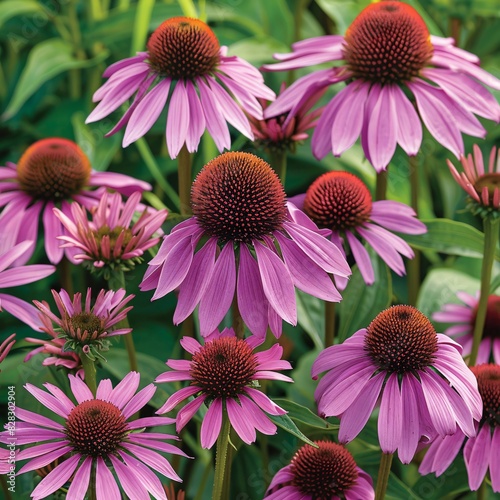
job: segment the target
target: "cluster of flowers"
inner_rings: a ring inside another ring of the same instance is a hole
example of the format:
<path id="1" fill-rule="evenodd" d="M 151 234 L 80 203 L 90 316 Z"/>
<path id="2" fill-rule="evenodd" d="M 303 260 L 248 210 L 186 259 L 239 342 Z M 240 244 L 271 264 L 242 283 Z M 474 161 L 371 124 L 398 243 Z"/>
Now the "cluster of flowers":
<path id="1" fill-rule="evenodd" d="M 406 274 L 403 258 L 414 258 L 413 250 L 398 233 L 420 235 L 427 230 L 411 208 L 397 201 L 373 200 L 367 185 L 351 172 L 331 171 L 317 178 L 305 193 L 288 199 L 278 175 L 267 162 L 250 153 L 226 152 L 208 162 L 191 185 L 191 215 L 164 235 L 161 227 L 169 213 L 141 204 L 142 191 L 151 190 L 149 184 L 122 174 L 94 172 L 86 155 L 72 141 L 50 137 L 30 146 L 17 163 L 0 167 L 0 288 L 20 286 L 48 277 L 62 261 L 81 266 L 107 281 L 111 290 L 73 294 L 68 290 L 52 291 L 58 314 L 45 302 L 34 301 L 33 306 L 10 294 L 0 293 L 0 307 L 49 338 L 26 338 L 37 346 L 25 360 L 44 352 L 43 364 L 65 369 L 73 399 L 49 382 L 43 390 L 28 382 L 24 388 L 57 417 L 53 419 L 18 407 L 16 414 L 17 461 L 28 460 L 16 474 L 37 470 L 42 477 L 30 496 L 41 500 L 62 488 L 69 499 L 83 499 L 88 491 L 99 500 L 118 499 L 167 498 L 166 490 L 153 470 L 174 481 L 182 480 L 162 453 L 188 456 L 183 450 L 165 441 L 179 438 L 150 428 L 174 424 L 178 433 L 201 412 L 200 445 L 207 449 L 228 436 L 230 426 L 244 443 L 252 444 L 259 433 L 276 434 L 275 419 L 287 413 L 264 393 L 259 380 L 294 382 L 278 371 L 292 369 L 276 339 L 282 335 L 283 322 L 297 325 L 296 289 L 328 302 L 340 302 L 355 263 L 367 287 L 376 281 L 369 246 L 398 275 Z M 232 145 L 228 124 L 269 150 L 291 148 L 313 128 L 312 147 L 314 156 L 341 155 L 360 137 L 364 153 L 377 172 L 385 171 L 398 145 L 409 155 L 417 155 L 422 141 L 422 121 L 435 139 L 461 159 L 463 174 L 450 163 L 451 172 L 477 206 L 489 213 L 500 208 L 499 163 L 493 150 L 486 173 L 479 148 L 465 159 L 462 132 L 482 138 L 486 133 L 476 116 L 500 121 L 500 106 L 482 84 L 500 90 L 500 81 L 479 67 L 476 56 L 455 47 L 452 40 L 431 36 L 419 13 L 404 3 L 388 1 L 369 5 L 354 21 L 344 36 L 325 36 L 294 43 L 292 53 L 275 55 L 279 63 L 263 67 L 267 71 L 290 70 L 327 62 L 344 62 L 301 78 L 275 97 L 258 70 L 220 46 L 213 31 L 200 20 L 181 17 L 167 20 L 151 35 L 145 52 L 113 64 L 105 72 L 106 82 L 93 96 L 98 103 L 87 122 L 107 117 L 133 96 L 131 104 L 110 135 L 124 128 L 124 148 L 147 133 L 168 103 L 166 138 L 169 156 L 195 152 L 206 128 L 221 152 Z M 478 298 L 460 293 L 463 305 L 449 304 L 433 316 L 436 321 L 459 323 L 441 335 L 415 306 L 391 306 L 341 344 L 325 347 L 311 367 L 314 380 L 324 371 L 315 393 L 319 416 L 340 418 L 338 442 L 320 441 L 300 448 L 290 463 L 276 474 L 266 493 L 266 499 L 375 498 L 371 477 L 358 467 L 345 445 L 355 439 L 378 407 L 378 438 L 383 454 L 397 453 L 402 463 L 410 463 L 418 451 L 430 445 L 419 472 L 442 474 L 462 449 L 472 490 L 479 488 L 489 468 L 493 490 L 500 493 L 500 338 L 500 297 L 490 296 L 477 367 L 468 368 L 462 356 L 470 353 Z M 153 416 L 135 417 L 152 399 L 157 387 L 152 383 L 139 390 L 140 374 L 133 370 L 114 387 L 108 378 L 95 382 L 95 363 L 102 362 L 114 336 L 130 337 L 132 330 L 126 321 L 134 296 L 125 293 L 123 275 L 143 261 L 145 253 L 161 242 L 140 284 L 141 291 L 154 290 L 153 301 L 175 291 L 178 297 L 172 323 L 182 323 L 198 308 L 200 341 L 187 335 L 179 342 L 192 359 L 168 359 L 169 370 L 155 378 L 156 384 L 189 382 L 171 395 Z M 27 264 L 34 251 L 41 217 L 46 255 L 51 264 Z M 325 107 L 313 109 L 329 86 L 343 81 L 348 83 Z M 11 335 L 0 346 L 0 361 L 4 360 L 16 341 Z M 0 447 L 0 473 L 9 473 L 8 451 Z M 230 309 L 236 319 L 232 328 L 220 328 Z M 160 416 L 187 400 L 175 418 Z M 0 443 L 10 444 L 9 429 L 0 434 Z"/>

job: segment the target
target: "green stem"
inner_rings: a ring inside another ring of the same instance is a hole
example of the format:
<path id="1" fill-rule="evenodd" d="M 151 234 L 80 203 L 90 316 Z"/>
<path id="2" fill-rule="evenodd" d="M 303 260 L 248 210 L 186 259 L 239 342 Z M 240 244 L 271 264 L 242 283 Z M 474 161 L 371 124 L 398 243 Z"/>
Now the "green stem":
<path id="1" fill-rule="evenodd" d="M 80 356 L 85 375 L 85 382 L 95 397 L 97 387 L 96 376 L 96 370 L 95 366 L 94 361 L 87 356 L 83 352 Z"/>
<path id="2" fill-rule="evenodd" d="M 226 461 L 226 468 L 224 476 L 224 480 L 222 494 L 222 500 L 230 500 L 231 477 L 231 473 L 233 457 L 235 450 L 233 446 L 228 446 Z M 232 441 L 234 441 L 234 431 L 230 431 L 230 439 L 233 438 Z"/>
<path id="3" fill-rule="evenodd" d="M 8 488 L 7 482 L 5 476 L 6 475 L 0 475 L 0 482 L 2 489 L 3 493 L 4 491 L 4 496 L 5 500 L 12 500 L 12 497 Z"/>
<path id="4" fill-rule="evenodd" d="M 479 348 L 483 333 L 487 313 L 488 297 L 489 299 L 492 270 L 495 257 L 496 246 L 499 238 L 500 220 L 499 218 L 494 219 L 487 216 L 483 221 L 484 225 L 484 248 L 481 275 L 481 284 L 479 301 L 478 303 L 473 335 L 473 343 L 469 362 L 469 366 L 474 366 L 476 362 Z"/>
<path id="5" fill-rule="evenodd" d="M 232 326 L 237 338 L 243 339 L 244 335 L 244 323 L 242 319 L 241 314 L 238 307 L 236 293 L 233 300 L 231 311 L 232 311 Z"/>
<path id="6" fill-rule="evenodd" d="M 163 175 L 147 143 L 144 138 L 139 138 L 135 143 L 143 160 L 152 176 L 157 183 L 174 204 L 177 209 L 180 205 L 179 197 L 177 193 L 167 181 Z"/>
<path id="7" fill-rule="evenodd" d="M 304 17 L 303 12 L 308 6 L 311 0 L 299 0 L 299 1 L 295 9 L 294 18 L 294 22 L 293 29 L 294 27 L 293 36 L 293 41 L 297 41 L 301 39 L 302 26 Z M 294 82 L 295 78 L 295 70 L 289 70 L 287 80 L 289 86 Z"/>
<path id="8" fill-rule="evenodd" d="M 230 424 L 226 409 L 223 409 L 222 426 L 221 431 L 217 440 L 215 472 L 213 489 L 212 494 L 212 500 L 221 500 L 222 496 L 225 474 L 226 476 L 226 470 L 227 456 L 229 441 Z"/>
<path id="9" fill-rule="evenodd" d="M 375 500 L 383 500 L 385 497 L 393 457 L 393 454 L 387 454 L 382 452 L 381 457 L 377 482 L 375 494 Z"/>
<path id="10" fill-rule="evenodd" d="M 96 464 L 93 464 L 92 466 L 90 480 L 89 484 L 88 493 L 89 500 L 96 500 L 96 468 L 95 470 Z"/>
<path id="11" fill-rule="evenodd" d="M 414 258 L 408 261 L 408 303 L 411 305 L 416 305 L 420 287 L 420 252 L 414 248 Z M 419 181 L 418 160 L 416 156 L 409 156 L 410 166 L 410 177 L 411 199 L 411 206 L 415 212 L 418 218 L 419 212 Z"/>
<path id="12" fill-rule="evenodd" d="M 190 203 L 192 179 L 192 155 L 188 151 L 186 145 L 184 144 L 181 149 L 178 156 L 178 177 L 179 187 L 180 209 L 180 213 L 183 215 L 187 215 L 191 214 L 191 207 Z"/>
<path id="13" fill-rule="evenodd" d="M 280 150 L 275 150 L 270 152 L 271 166 L 275 171 L 279 177 L 284 187 L 285 185 L 287 166 L 287 151 L 279 149 Z"/>
<path id="14" fill-rule="evenodd" d="M 178 0 L 179 5 L 182 11 L 184 16 L 187 17 L 197 18 L 198 16 L 194 2 L 191 0 Z"/>
<path id="15" fill-rule="evenodd" d="M 479 500 L 486 500 L 487 496 L 487 486 L 486 481 L 484 478 L 481 484 L 476 493 L 476 499 Z"/>
<path id="16" fill-rule="evenodd" d="M 462 26 L 461 19 L 456 17 L 451 17 L 450 20 L 450 34 L 452 38 L 454 38 L 456 46 L 458 47 L 460 46 L 460 42 L 461 26 Z"/>
<path id="17" fill-rule="evenodd" d="M 69 260 L 64 256 L 60 262 L 57 267 L 58 267 L 60 278 L 61 287 L 71 296 L 74 294 L 74 290 L 71 273 L 71 264 Z"/>
<path id="18" fill-rule="evenodd" d="M 386 200 L 387 183 L 388 177 L 388 172 L 386 171 L 382 171 L 377 174 L 376 179 L 376 190 L 375 195 L 376 201 Z"/>
<path id="19" fill-rule="evenodd" d="M 136 351 L 132 336 L 132 332 L 124 335 L 123 336 L 128 355 L 129 363 L 131 371 L 139 372 Z M 126 290 L 125 273 L 121 270 L 116 270 L 108 281 L 108 288 L 115 291 L 122 289 Z M 126 317 L 118 323 L 117 322 L 116 328 L 129 328 L 128 318 Z"/>
<path id="20" fill-rule="evenodd" d="M 333 302 L 325 301 L 325 344 L 325 348 L 332 346 L 334 344 L 335 332 L 335 303 Z"/>

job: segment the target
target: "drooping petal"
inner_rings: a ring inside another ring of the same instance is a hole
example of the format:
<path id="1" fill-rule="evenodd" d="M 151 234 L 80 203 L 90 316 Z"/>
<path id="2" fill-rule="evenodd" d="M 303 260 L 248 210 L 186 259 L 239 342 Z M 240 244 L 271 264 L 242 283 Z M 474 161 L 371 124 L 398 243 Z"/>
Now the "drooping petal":
<path id="1" fill-rule="evenodd" d="M 464 459 L 468 474 L 469 486 L 472 491 L 476 491 L 481 485 L 485 477 L 489 464 L 491 445 L 491 440 L 490 425 L 484 424 L 476 437 L 470 438 L 466 443 L 464 449 Z M 498 453 L 498 448 L 495 453 Z"/>
<path id="2" fill-rule="evenodd" d="M 402 434 L 408 431 L 402 427 L 403 421 L 403 411 L 402 407 L 404 397 L 400 391 L 398 379 L 398 374 L 394 373 L 388 377 L 381 399 L 378 421 L 378 431 L 380 446 L 384 453 L 394 453 L 400 445 Z"/>
<path id="3" fill-rule="evenodd" d="M 167 120 L 166 133 L 167 146 L 170 158 L 176 158 L 183 145 L 186 141 L 190 115 L 189 108 L 189 101 L 186 89 L 182 80 L 178 80 L 176 84 L 169 104 L 169 108 Z"/>
<path id="4" fill-rule="evenodd" d="M 202 422 L 201 431 L 201 444 L 203 448 L 211 448 L 217 439 L 221 430 L 222 418 L 222 402 L 221 398 L 216 398 L 211 404 Z"/>

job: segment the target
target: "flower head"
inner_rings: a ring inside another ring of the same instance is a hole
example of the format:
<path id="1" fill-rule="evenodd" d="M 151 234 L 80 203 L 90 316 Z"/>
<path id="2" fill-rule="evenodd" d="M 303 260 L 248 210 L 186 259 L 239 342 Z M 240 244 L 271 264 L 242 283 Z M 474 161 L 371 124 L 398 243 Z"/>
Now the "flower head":
<path id="1" fill-rule="evenodd" d="M 300 107 L 301 102 L 335 83 L 346 81 L 348 85 L 335 96 L 325 108 L 315 130 L 312 141 L 312 151 L 317 158 L 323 158 L 330 150 L 337 157 L 351 147 L 360 135 L 366 157 L 378 172 L 385 170 L 395 152 L 398 143 L 408 155 L 416 155 L 422 142 L 421 120 L 438 142 L 458 156 L 463 152 L 462 133 L 484 138 L 486 132 L 474 115 L 500 121 L 500 106 L 482 84 L 500 90 L 500 80 L 479 67 L 479 60 L 475 55 L 453 46 L 454 40 L 430 35 L 424 21 L 414 8 L 402 2 L 385 1 L 370 4 L 360 13 L 347 30 L 345 36 L 335 35 L 318 37 L 297 42 L 292 45 L 293 53 L 275 55 L 281 62 L 263 67 L 271 71 L 288 70 L 328 62 L 344 61 L 344 65 L 318 71 L 297 80 L 266 111 L 266 119 Z M 412 94 L 415 104 L 407 97 L 408 92 Z"/>
<path id="2" fill-rule="evenodd" d="M 65 242 L 61 247 L 70 248 L 75 248 L 82 251 L 74 256 L 76 262 L 81 262 L 93 272 L 100 272 L 108 280 L 115 270 L 128 271 L 134 268 L 136 264 L 142 262 L 142 256 L 146 250 L 157 244 L 160 240 L 157 234 L 167 216 L 167 210 L 156 210 L 140 205 L 141 193 L 137 192 L 132 194 L 124 204 L 119 193 L 110 194 L 105 191 L 97 206 L 92 211 L 92 221 L 88 220 L 86 211 L 81 205 L 74 203 L 71 207 L 71 218 L 62 211 L 55 208 L 55 214 L 69 233 L 58 238 Z M 133 223 L 134 216 L 137 210 L 142 210 L 140 217 Z"/>
<path id="3" fill-rule="evenodd" d="M 150 384 L 136 394 L 140 377 L 138 373 L 130 372 L 114 389 L 108 379 L 100 381 L 95 398 L 82 380 L 69 374 L 71 388 L 76 404 L 57 387 L 49 383 L 44 384 L 47 392 L 27 383 L 25 387 L 37 400 L 64 420 L 62 423 L 21 408 L 16 408 L 16 439 L 19 446 L 34 444 L 16 454 L 18 461 L 30 459 L 16 474 L 21 474 L 44 467 L 60 457 L 67 456 L 36 486 L 31 495 L 35 500 L 47 497 L 69 482 L 68 498 L 83 499 L 88 487 L 92 470 L 95 470 L 96 500 L 121 500 L 120 486 L 128 498 L 147 498 L 150 492 L 155 498 L 167 500 L 164 489 L 160 481 L 152 469 L 173 480 L 181 480 L 168 462 L 158 451 L 186 456 L 175 446 L 165 443 L 165 439 L 178 439 L 174 436 L 162 433 L 147 433 L 143 429 L 174 423 L 173 419 L 165 417 L 148 417 L 130 421 L 130 417 L 148 403 L 156 390 L 154 385 Z M 9 439 L 8 433 L 3 431 L 0 435 L 0 442 L 7 443 Z M 114 469 L 118 482 L 110 469 Z"/>
<path id="4" fill-rule="evenodd" d="M 433 314 L 432 319 L 444 323 L 452 323 L 453 325 L 446 329 L 443 333 L 454 337 L 463 348 L 463 355 L 468 356 L 471 352 L 473 341 L 473 332 L 476 319 L 478 304 L 478 294 L 473 296 L 464 292 L 458 292 L 457 296 L 463 304 L 456 304 L 452 303 L 443 305 L 441 310 Z M 488 298 L 486 317 L 482 338 L 479 348 L 477 359 L 478 364 L 488 363 L 492 359 L 496 364 L 500 364 L 500 296 L 491 294 Z"/>
<path id="5" fill-rule="evenodd" d="M 413 249 L 404 241 L 390 230 L 408 234 L 421 234 L 426 232 L 426 226 L 416 218 L 414 210 L 402 203 L 385 200 L 373 202 L 370 192 L 365 184 L 356 175 L 343 171 L 331 171 L 322 175 L 313 182 L 304 195 L 295 196 L 289 200 L 306 213 L 318 227 L 331 230 L 331 240 L 347 251 L 349 249 L 366 284 L 371 285 L 374 281 L 374 272 L 370 257 L 364 246 L 357 240 L 361 236 L 375 250 L 391 269 L 399 275 L 405 274 L 405 267 L 401 255 L 410 258 L 414 257 Z M 337 281 L 337 285 L 342 286 L 342 282 Z"/>
<path id="6" fill-rule="evenodd" d="M 179 297 L 173 320 L 176 324 L 187 318 L 199 303 L 200 333 L 205 336 L 213 332 L 221 322 L 231 305 L 236 294 L 238 307 L 243 320 L 251 332 L 261 337 L 265 335 L 268 324 L 276 336 L 281 335 L 282 319 L 296 325 L 295 287 L 325 300 L 338 302 L 341 298 L 327 273 L 347 277 L 350 270 L 340 250 L 320 235 L 315 224 L 294 206 L 286 204 L 285 193 L 278 177 L 267 163 L 252 154 L 236 152 L 220 155 L 205 166 L 192 184 L 191 199 L 193 217 L 176 226 L 164 239 L 157 256 L 150 261 L 148 270 L 141 285 L 142 290 L 156 289 L 153 299 L 161 297 L 179 287 Z"/>
<path id="7" fill-rule="evenodd" d="M 245 61 L 235 56 L 227 56 L 227 47 L 220 47 L 217 38 L 208 25 L 199 20 L 185 17 L 174 17 L 163 22 L 150 37 L 147 46 L 147 52 L 140 52 L 137 56 L 117 62 L 108 68 L 103 76 L 110 79 L 94 94 L 94 101 L 101 101 L 88 117 L 87 122 L 97 121 L 113 112 L 134 94 L 133 102 L 126 113 L 108 135 L 114 134 L 126 126 L 123 142 L 124 148 L 144 135 L 154 124 L 169 99 L 166 129 L 167 147 L 171 158 L 176 158 L 184 143 L 190 153 L 196 151 L 203 132 L 208 129 L 219 150 L 229 149 L 231 141 L 227 122 L 231 124 L 243 134 L 253 140 L 253 136 L 248 119 L 240 107 L 257 119 L 262 119 L 262 108 L 257 98 L 272 99 L 276 96 L 265 84 L 258 70 Z"/>
<path id="8" fill-rule="evenodd" d="M 500 151 L 497 152 L 497 148 L 493 147 L 489 156 L 488 169 L 486 172 L 483 160 L 483 156 L 479 147 L 476 143 L 473 148 L 474 155 L 469 154 L 467 158 L 462 155 L 460 159 L 464 171 L 459 173 L 451 162 L 447 160 L 448 165 L 453 176 L 457 182 L 466 192 L 471 198 L 470 207 L 473 213 L 485 216 L 489 214 L 497 217 L 500 216 Z"/>
<path id="9" fill-rule="evenodd" d="M 489 468 L 492 487 L 494 492 L 500 493 L 500 470 L 498 466 L 498 451 L 500 447 L 500 366 L 491 364 L 482 364 L 470 368 L 477 379 L 479 392 L 483 402 L 483 410 L 482 417 L 478 425 L 477 436 L 468 436 L 460 429 L 452 435 L 436 438 L 431 444 L 419 468 L 419 472 L 424 475 L 433 472 L 439 477 L 451 464 L 461 450 L 464 443 L 463 454 L 467 470 L 470 489 L 474 491 L 480 487 Z"/>
<path id="10" fill-rule="evenodd" d="M 59 247 L 58 236 L 64 234 L 63 227 L 53 212 L 54 206 L 59 206 L 64 214 L 70 214 L 70 201 L 76 201 L 89 208 L 96 205 L 106 187 L 114 189 L 126 195 L 136 191 L 150 190 L 151 185 L 122 174 L 107 172 L 96 172 L 92 170 L 89 160 L 79 146 L 70 140 L 59 138 L 49 138 L 35 142 L 24 153 L 17 164 L 8 162 L 5 167 L 0 167 L 0 207 L 4 207 L 0 217 L 0 224 L 4 224 L 18 211 L 24 211 L 24 217 L 19 219 L 19 236 L 17 242 L 28 240 L 37 241 L 39 215 L 43 212 L 45 250 L 50 261 L 56 265 L 63 258 L 64 250 Z M 101 187 L 93 191 L 88 190 L 89 187 Z M 72 259 L 71 251 L 65 255 Z M 29 253 L 24 262 L 31 257 Z"/>
<path id="11" fill-rule="evenodd" d="M 357 466 L 352 456 L 345 447 L 330 441 L 316 441 L 317 448 L 307 444 L 303 445 L 296 453 L 292 459 L 290 464 L 279 470 L 274 477 L 266 493 L 265 500 L 272 500 L 287 499 L 292 500 L 310 500 L 319 499 L 338 500 L 342 498 L 346 500 L 374 499 L 374 492 L 370 476 Z"/>
<path id="12" fill-rule="evenodd" d="M 227 411 L 230 423 L 243 441 L 248 444 L 256 440 L 256 429 L 265 434 L 271 435 L 276 433 L 276 426 L 267 418 L 266 413 L 273 415 L 281 415 L 287 412 L 274 403 L 258 389 L 258 381 L 264 379 L 294 382 L 288 377 L 273 371 L 291 368 L 290 362 L 281 359 L 283 348 L 278 343 L 266 351 L 254 352 L 255 345 L 260 342 L 254 337 L 247 339 L 238 339 L 232 329 L 225 329 L 222 333 L 216 332 L 206 338 L 203 345 L 191 337 L 183 337 L 181 344 L 192 356 L 192 360 L 168 360 L 166 364 L 173 370 L 160 374 L 154 382 L 190 381 L 190 385 L 174 393 L 157 412 L 161 414 L 172 410 L 182 401 L 192 396 L 197 396 L 177 413 L 177 433 L 186 425 L 203 403 L 209 407 L 201 426 L 201 445 L 205 448 L 211 448 L 220 433 L 223 411 Z"/>
<path id="13" fill-rule="evenodd" d="M 481 418 L 482 403 L 477 388 L 477 382 L 460 355 L 461 348 L 448 337 L 437 333 L 428 319 L 418 310 L 410 306 L 398 305 L 381 312 L 366 329 L 360 330 L 342 344 L 325 349 L 313 364 L 312 373 L 315 378 L 322 372 L 329 371 L 319 383 L 315 394 L 320 414 L 340 417 L 339 442 L 348 443 L 360 433 L 380 397 L 380 410 L 378 420 L 378 432 L 381 449 L 385 453 L 393 453 L 397 448 L 399 457 L 403 463 L 409 463 L 413 457 L 420 440 L 430 440 L 436 433 L 442 436 L 454 433 L 458 425 L 467 436 L 475 435 L 474 421 Z"/>
<path id="14" fill-rule="evenodd" d="M 312 111 L 312 108 L 323 94 L 319 93 L 309 98 L 305 98 L 301 104 L 293 113 L 289 112 L 268 118 L 259 119 L 249 116 L 252 131 L 255 137 L 255 145 L 267 151 L 284 151 L 288 149 L 294 152 L 297 143 L 308 138 L 308 131 L 316 126 L 317 121 L 322 111 L 322 107 Z M 262 106 L 264 110 L 270 105 L 270 102 L 262 100 Z M 279 93 L 283 93 L 287 86 L 283 83 Z"/>
<path id="15" fill-rule="evenodd" d="M 18 211 L 19 216 L 14 216 L 3 225 L 4 232 L 0 235 L 0 289 L 20 286 L 40 280 L 54 273 L 55 269 L 53 265 L 22 265 L 14 266 L 17 262 L 28 260 L 27 254 L 31 255 L 33 247 L 35 246 L 33 241 L 26 241 L 14 245 L 17 235 L 18 224 L 24 214 Z M 38 312 L 35 307 L 16 297 L 4 293 L 0 293 L 0 311 L 5 310 L 34 329 L 38 329 L 39 323 L 38 316 Z"/>
<path id="16" fill-rule="evenodd" d="M 54 289 L 52 292 L 60 317 L 56 316 L 50 309 L 49 304 L 45 302 L 33 301 L 41 313 L 40 317 L 42 324 L 40 330 L 48 334 L 51 340 L 27 339 L 31 343 L 42 344 L 42 348 L 37 349 L 28 356 L 26 360 L 30 359 L 33 355 L 39 352 L 51 352 L 52 348 L 61 349 L 63 353 L 72 351 L 80 355 L 86 355 L 92 359 L 103 357 L 99 352 L 109 350 L 109 337 L 131 333 L 132 328 L 112 328 L 124 319 L 133 306 L 124 307 L 134 298 L 134 295 L 125 296 L 125 290 L 112 291 L 101 290 L 92 306 L 92 290 L 88 288 L 84 303 L 82 306 L 82 293 L 75 293 L 72 300 L 66 290 L 61 290 L 58 294 Z M 76 366 L 68 366 L 61 362 L 46 363 L 47 364 L 62 364 L 72 369 Z"/>

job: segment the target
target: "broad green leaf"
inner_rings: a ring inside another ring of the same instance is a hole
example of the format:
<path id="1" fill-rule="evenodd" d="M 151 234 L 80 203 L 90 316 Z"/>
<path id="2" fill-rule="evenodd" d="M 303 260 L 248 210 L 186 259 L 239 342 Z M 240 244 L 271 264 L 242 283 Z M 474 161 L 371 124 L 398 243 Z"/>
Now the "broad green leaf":
<path id="1" fill-rule="evenodd" d="M 318 446 L 300 431 L 295 424 L 287 414 L 278 416 L 272 415 L 267 416 L 279 427 L 283 429 L 287 432 L 297 437 L 306 443 L 311 445 L 317 448 Z"/>
<path id="2" fill-rule="evenodd" d="M 44 12 L 44 8 L 42 4 L 36 1 L 32 0 L 5 0 L 1 2 L 0 11 L 0 26 L 1 26 L 10 19 L 16 16 L 33 12 Z"/>
<path id="3" fill-rule="evenodd" d="M 131 371 L 126 350 L 117 347 L 113 347 L 107 352 L 103 353 L 107 361 L 102 364 L 103 369 L 118 379 L 121 380 Z M 139 372 L 141 374 L 140 389 L 153 382 L 158 375 L 168 370 L 165 364 L 159 360 L 151 356 L 138 352 L 137 357 Z M 175 384 L 162 384 L 156 384 L 157 389 L 149 404 L 156 408 L 162 406 L 168 398 L 176 389 Z"/>
<path id="4" fill-rule="evenodd" d="M 357 16 L 363 8 L 367 6 L 370 2 L 369 0 L 356 1 L 354 0 L 316 0 L 316 2 L 323 11 L 334 21 L 337 26 L 339 34 L 344 34 L 347 28 Z"/>
<path id="5" fill-rule="evenodd" d="M 2 116 L 5 121 L 15 115 L 26 101 L 29 98 L 47 81 L 60 74 L 71 69 L 84 68 L 91 67 L 103 61 L 108 56 L 108 52 L 104 51 L 94 58 L 86 60 L 79 60 L 72 53 L 72 45 L 58 38 L 46 40 L 33 47 L 28 57 L 26 65 L 23 70 L 20 77 L 11 100 Z"/>
<path id="6" fill-rule="evenodd" d="M 361 328 L 367 327 L 368 325 L 378 313 L 390 305 L 392 297 L 392 283 L 390 271 L 383 261 L 377 256 L 373 250 L 369 249 L 369 251 L 375 275 L 375 281 L 373 285 L 367 286 L 362 277 L 357 267 L 355 268 L 347 286 L 344 292 L 342 293 L 343 299 L 338 306 L 340 319 L 337 337 L 340 343 Z"/>
<path id="7" fill-rule="evenodd" d="M 408 486 L 391 471 L 389 478 L 385 500 L 399 500 L 403 499 L 414 500 L 421 500 L 422 497 L 419 496 Z"/>
<path id="8" fill-rule="evenodd" d="M 287 399 L 274 399 L 273 401 L 288 412 L 288 416 L 294 420 L 312 427 L 324 430 L 324 431 L 335 430 L 339 426 L 331 424 L 314 413 L 308 408 Z"/>
<path id="9" fill-rule="evenodd" d="M 85 125 L 86 114 L 82 112 L 73 113 L 72 122 L 76 142 L 88 157 L 93 168 L 99 171 L 106 171 L 114 156 L 120 147 L 121 137 L 118 133 L 108 138 L 105 137 L 109 127 L 103 128 L 103 123 Z"/>
<path id="10" fill-rule="evenodd" d="M 289 51 L 289 47 L 274 38 L 266 36 L 251 38 L 244 39 L 230 45 L 228 49 L 228 54 L 238 56 L 256 66 L 273 61 L 273 54 L 276 53 Z"/>
<path id="11" fill-rule="evenodd" d="M 314 343 L 316 348 L 321 349 L 324 347 L 323 336 L 324 338 L 324 302 L 319 299 L 297 289 L 296 295 L 298 323 L 306 332 Z"/>
<path id="12" fill-rule="evenodd" d="M 459 291 L 463 291 L 472 294 L 479 290 L 480 283 L 477 279 L 453 269 L 434 269 L 428 273 L 422 285 L 417 304 L 418 309 L 424 314 L 429 317 L 435 312 L 441 309 L 444 304 L 449 303 L 460 303 L 455 294 Z"/>
<path id="13" fill-rule="evenodd" d="M 290 375 L 295 382 L 294 384 L 287 384 L 286 389 L 287 398 L 304 407 L 308 408 L 312 411 L 316 411 L 316 404 L 314 398 L 314 393 L 318 383 L 311 378 L 311 369 L 312 365 L 323 348 L 322 344 L 317 349 L 307 352 L 301 356 L 296 367 Z"/>
<path id="14" fill-rule="evenodd" d="M 422 250 L 432 250 L 450 255 L 454 255 L 478 258 L 483 258 L 484 237 L 483 233 L 469 225 L 464 223 L 447 219 L 435 219 L 425 220 L 421 220 L 427 225 L 427 233 L 420 235 L 401 235 L 402 238 L 415 248 Z M 497 259 L 500 255 L 500 253 L 497 249 Z"/>

